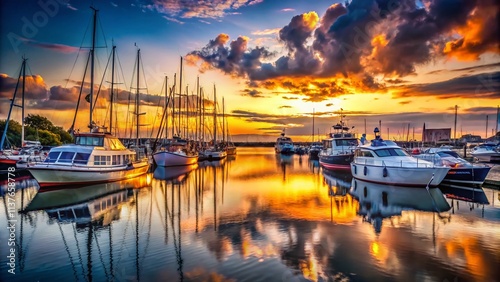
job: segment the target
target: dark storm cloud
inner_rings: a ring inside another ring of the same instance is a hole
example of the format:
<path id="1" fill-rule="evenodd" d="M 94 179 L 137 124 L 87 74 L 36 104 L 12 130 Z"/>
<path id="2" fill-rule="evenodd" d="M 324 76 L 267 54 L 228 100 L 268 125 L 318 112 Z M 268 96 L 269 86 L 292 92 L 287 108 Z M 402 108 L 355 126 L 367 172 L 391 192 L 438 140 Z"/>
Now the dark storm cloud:
<path id="1" fill-rule="evenodd" d="M 256 98 L 259 97 L 266 97 L 262 95 L 262 91 L 261 91 L 254 89 L 245 89 L 240 92 L 243 92 L 242 96 L 248 96 Z"/>
<path id="2" fill-rule="evenodd" d="M 485 73 L 467 76 L 463 76 L 436 83 L 409 85 L 402 87 L 401 91 L 395 94 L 397 97 L 420 96 L 435 96 L 442 99 L 467 96 L 470 98 L 474 98 L 478 99 L 483 98 L 487 99 L 488 98 L 496 99 L 500 98 L 500 72 L 493 72 L 491 73 Z"/>
<path id="3" fill-rule="evenodd" d="M 329 7 L 320 18 L 314 11 L 294 16 L 279 32 L 279 40 L 286 46 L 287 54 L 276 58 L 266 47 L 248 48 L 248 38 L 241 36 L 229 43 L 229 37 L 222 33 L 200 50 L 189 52 L 190 62 L 198 63 L 201 71 L 216 68 L 230 75 L 247 78 L 249 88 L 261 87 L 271 89 L 286 85 L 289 79 L 296 81 L 287 88 L 290 92 L 306 96 L 306 100 L 317 101 L 327 98 L 350 93 L 344 86 L 337 84 L 335 90 L 304 91 L 303 83 L 298 82 L 303 78 L 307 83 L 330 78 L 342 78 L 346 80 L 355 80 L 349 84 L 360 92 L 377 92 L 386 90 L 384 84 L 374 78 L 378 75 L 385 76 L 385 83 L 396 84 L 403 83 L 402 77 L 413 74 L 417 66 L 426 64 L 434 59 L 446 56 L 456 57 L 460 59 L 477 59 L 478 55 L 488 52 L 500 53 L 498 37 L 492 32 L 498 32 L 499 4 L 492 0 L 431 0 L 418 4 L 413 0 L 354 0 L 344 5 L 336 4 Z"/>

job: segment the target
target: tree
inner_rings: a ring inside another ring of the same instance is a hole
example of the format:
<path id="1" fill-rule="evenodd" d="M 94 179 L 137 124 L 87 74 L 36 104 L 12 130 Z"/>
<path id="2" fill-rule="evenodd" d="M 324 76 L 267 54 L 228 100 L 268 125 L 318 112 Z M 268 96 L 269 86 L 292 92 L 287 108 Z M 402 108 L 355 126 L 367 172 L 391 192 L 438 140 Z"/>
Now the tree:
<path id="1" fill-rule="evenodd" d="M 12 120 L 10 120 L 7 133 L 7 139 L 4 143 L 4 147 L 8 147 L 8 143 L 14 146 L 21 146 L 21 133 L 22 127 L 20 123 L 16 121 Z M 3 133 L 5 128 L 6 122 L 6 120 L 1 120 L 0 123 L 0 134 L 4 134 Z M 0 136 L 1 139 L 1 135 Z"/>
<path id="2" fill-rule="evenodd" d="M 51 131 L 54 126 L 52 122 L 45 117 L 38 115 L 28 114 L 28 115 L 25 119 L 25 125 L 34 128 L 41 130 L 47 130 Z"/>

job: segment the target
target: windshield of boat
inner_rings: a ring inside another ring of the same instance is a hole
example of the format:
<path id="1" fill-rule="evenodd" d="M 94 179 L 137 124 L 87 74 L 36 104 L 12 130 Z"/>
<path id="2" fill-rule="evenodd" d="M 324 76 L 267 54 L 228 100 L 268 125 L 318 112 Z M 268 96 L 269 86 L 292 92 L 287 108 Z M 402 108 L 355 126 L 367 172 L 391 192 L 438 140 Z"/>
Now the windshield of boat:
<path id="1" fill-rule="evenodd" d="M 399 148 L 385 148 L 387 149 L 383 149 L 375 150 L 375 154 L 380 157 L 399 156 L 409 156 L 409 154 L 403 150 Z"/>
<path id="2" fill-rule="evenodd" d="M 335 139 L 336 146 L 357 146 L 357 139 L 337 139 L 336 141 Z"/>
<path id="3" fill-rule="evenodd" d="M 460 158 L 460 157 L 457 152 L 451 151 L 441 151 L 437 152 L 438 155 L 442 157 L 452 156 L 456 158 Z"/>

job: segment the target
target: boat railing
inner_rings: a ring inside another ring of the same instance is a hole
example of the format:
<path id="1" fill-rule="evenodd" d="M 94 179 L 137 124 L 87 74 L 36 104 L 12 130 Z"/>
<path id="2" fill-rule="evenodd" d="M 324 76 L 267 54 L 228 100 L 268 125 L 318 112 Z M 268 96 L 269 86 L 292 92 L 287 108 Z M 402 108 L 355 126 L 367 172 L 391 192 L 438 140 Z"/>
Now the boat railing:
<path id="1" fill-rule="evenodd" d="M 365 165 L 379 166 L 384 167 L 391 167 L 412 168 L 427 168 L 442 167 L 442 165 L 436 165 L 436 164 L 421 160 L 411 161 L 405 161 L 401 160 L 397 161 L 379 160 L 371 160 L 365 159 L 364 162 Z"/>

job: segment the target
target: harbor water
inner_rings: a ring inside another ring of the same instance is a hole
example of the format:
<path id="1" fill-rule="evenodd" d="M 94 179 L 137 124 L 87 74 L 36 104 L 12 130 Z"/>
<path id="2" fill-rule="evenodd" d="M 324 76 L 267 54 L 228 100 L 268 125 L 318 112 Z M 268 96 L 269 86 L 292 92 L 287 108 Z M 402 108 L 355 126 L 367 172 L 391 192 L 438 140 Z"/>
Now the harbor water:
<path id="1" fill-rule="evenodd" d="M 141 177 L 113 183 L 39 192 L 37 182 L 27 177 L 18 179 L 15 197 L 10 205 L 8 194 L 3 194 L 0 215 L 0 281 L 500 281 L 500 191 L 491 189 L 437 188 L 433 189 L 384 186 L 353 180 L 349 172 L 335 172 L 323 170 L 317 161 L 309 159 L 307 155 L 277 155 L 272 148 L 238 148 L 238 154 L 217 162 L 204 162 L 189 167 L 159 168 Z M 16 221 L 10 222 L 8 213 L 14 211 Z M 10 257 L 14 256 L 14 269 Z"/>

